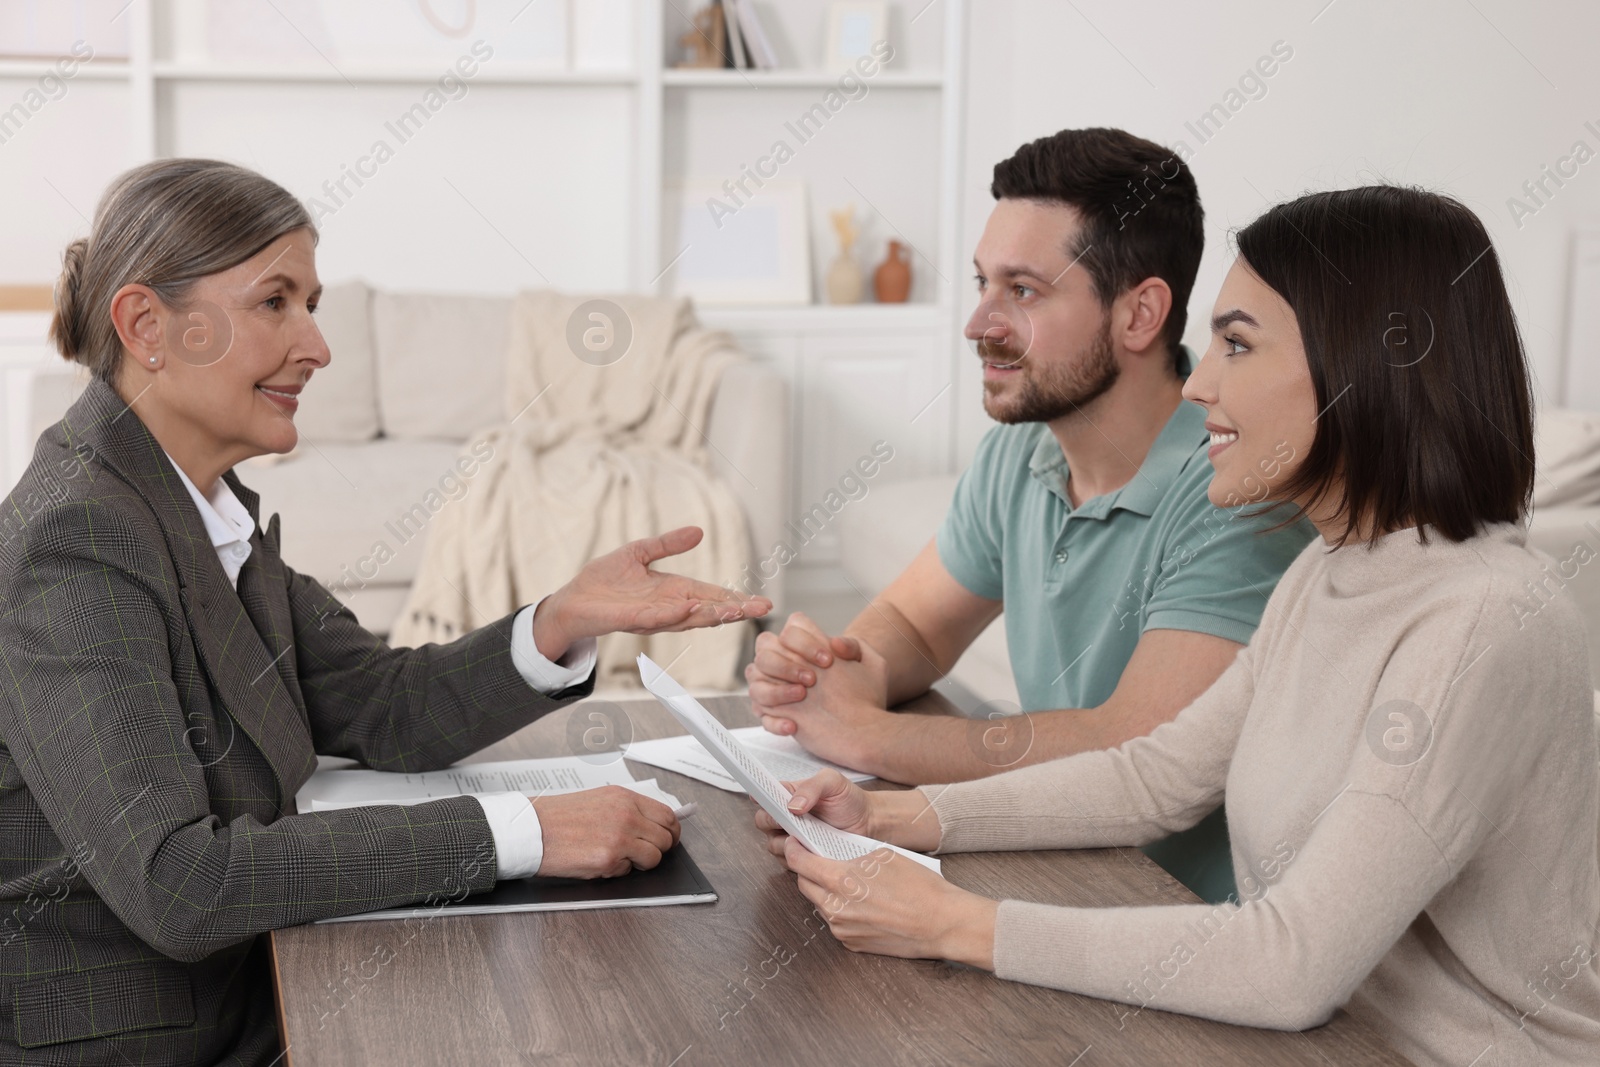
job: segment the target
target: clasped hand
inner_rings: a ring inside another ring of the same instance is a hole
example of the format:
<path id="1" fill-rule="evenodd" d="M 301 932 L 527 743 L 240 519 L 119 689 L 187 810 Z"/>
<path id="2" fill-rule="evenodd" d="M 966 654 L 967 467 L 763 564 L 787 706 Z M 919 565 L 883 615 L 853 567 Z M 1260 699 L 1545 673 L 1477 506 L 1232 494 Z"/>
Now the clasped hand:
<path id="1" fill-rule="evenodd" d="M 780 634 L 764 633 L 757 637 L 754 662 L 745 668 L 753 708 L 769 732 L 794 738 L 807 749 L 825 760 L 872 773 L 891 730 L 887 705 L 887 663 L 875 649 L 854 637 L 828 635 L 803 613 L 792 614 Z"/>

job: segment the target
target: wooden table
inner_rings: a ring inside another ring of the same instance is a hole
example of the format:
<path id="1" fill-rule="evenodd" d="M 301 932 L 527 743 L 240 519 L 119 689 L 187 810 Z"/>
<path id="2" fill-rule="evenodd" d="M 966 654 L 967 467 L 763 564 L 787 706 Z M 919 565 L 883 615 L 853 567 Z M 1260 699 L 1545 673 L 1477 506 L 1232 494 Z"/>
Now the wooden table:
<path id="1" fill-rule="evenodd" d="M 763 850 L 749 799 L 631 761 L 635 778 L 657 777 L 668 791 L 700 808 L 684 825 L 682 841 L 720 895 L 717 904 L 600 911 L 441 917 L 410 923 L 379 921 L 293 927 L 272 934 L 281 1028 L 292 1067 L 379 1063 L 394 1065 L 642 1064 L 677 1067 L 716 1064 L 1070 1064 L 1388 1065 L 1408 1063 L 1343 1012 L 1326 1026 L 1300 1034 L 1247 1029 L 1015 983 L 957 964 L 851 954 L 831 937 L 778 861 Z M 949 855 L 943 869 L 950 881 L 986 895 L 1079 906 L 1186 903 L 1197 899 L 1136 849 Z M 574 753 L 567 727 L 581 704 L 549 716 L 473 757 L 484 761 Z M 684 732 L 652 699 L 620 703 L 638 740 Z M 702 701 L 730 727 L 754 723 L 744 696 Z M 944 710 L 934 696 L 917 710 Z"/>

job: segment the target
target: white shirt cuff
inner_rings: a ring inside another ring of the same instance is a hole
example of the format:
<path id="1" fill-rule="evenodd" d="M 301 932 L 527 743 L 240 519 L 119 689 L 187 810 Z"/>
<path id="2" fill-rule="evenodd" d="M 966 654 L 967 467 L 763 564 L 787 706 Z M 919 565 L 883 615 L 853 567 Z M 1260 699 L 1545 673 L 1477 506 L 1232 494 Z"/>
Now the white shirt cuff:
<path id="1" fill-rule="evenodd" d="M 525 878 L 536 874 L 542 863 L 543 848 L 542 830 L 538 816 L 528 796 L 517 792 L 467 793 L 479 801 L 491 829 L 497 856 L 497 879 Z"/>
<path id="2" fill-rule="evenodd" d="M 547 695 L 582 682 L 593 670 L 597 661 L 597 640 L 593 637 L 576 640 L 558 662 L 552 662 L 537 649 L 533 634 L 533 616 L 543 599 L 520 610 L 514 618 L 510 648 L 514 666 L 530 687 Z"/>

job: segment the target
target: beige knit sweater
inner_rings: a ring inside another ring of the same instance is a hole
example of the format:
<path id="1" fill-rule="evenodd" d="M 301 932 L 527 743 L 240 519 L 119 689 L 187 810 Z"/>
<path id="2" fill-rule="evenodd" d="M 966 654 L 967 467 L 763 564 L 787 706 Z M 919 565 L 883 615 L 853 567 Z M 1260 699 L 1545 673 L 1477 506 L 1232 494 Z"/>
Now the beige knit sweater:
<path id="1" fill-rule="evenodd" d="M 923 787 L 941 818 L 941 852 L 1142 844 L 1191 825 L 1225 797 L 1240 904 L 1083 909 L 1004 900 L 996 916 L 995 969 L 999 976 L 1147 1006 L 1262 1027 L 1296 1029 L 1319 1025 L 1343 1004 L 1419 1065 L 1600 1064 L 1600 978 L 1595 961 L 1600 910 L 1600 790 L 1595 717 L 1582 619 L 1566 597 L 1548 593 L 1548 557 L 1528 549 L 1523 528 L 1504 523 L 1467 542 L 1419 544 L 1415 528 L 1333 552 L 1318 538 L 1296 560 L 1273 592 L 1254 638 L 1216 683 L 1173 721 L 1114 750 L 1087 753 L 961 785 Z"/>

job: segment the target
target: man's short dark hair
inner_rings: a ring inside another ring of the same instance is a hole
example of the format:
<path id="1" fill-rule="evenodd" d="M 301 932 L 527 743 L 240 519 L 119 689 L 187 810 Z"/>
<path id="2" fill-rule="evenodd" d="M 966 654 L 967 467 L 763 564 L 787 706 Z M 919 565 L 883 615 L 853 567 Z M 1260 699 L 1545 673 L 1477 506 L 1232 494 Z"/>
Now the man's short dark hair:
<path id="1" fill-rule="evenodd" d="M 1203 213 L 1193 175 L 1173 151 L 1118 129 L 1092 128 L 1062 131 L 1026 144 L 994 168 L 991 192 L 994 197 L 1067 204 L 1083 218 L 1077 239 L 1065 253 L 1087 271 L 1094 293 L 1104 308 L 1116 297 L 1150 277 L 1160 277 L 1172 291 L 1172 304 L 1163 332 L 1177 376 L 1185 374 L 1180 345 L 1186 324 L 1188 303 L 1204 246 Z"/>
<path id="2" fill-rule="evenodd" d="M 1369 528 L 1380 533 L 1415 524 L 1423 541 L 1430 526 L 1452 542 L 1466 540 L 1488 523 L 1520 521 L 1530 502 L 1534 476 L 1533 397 L 1526 357 L 1498 259 L 1481 220 L 1458 200 L 1420 189 L 1372 186 L 1313 194 L 1272 208 L 1236 235 L 1242 264 L 1287 301 L 1297 318 L 1319 414 L 1309 452 L 1276 489 L 1277 496 L 1338 505 L 1348 538 Z"/>

